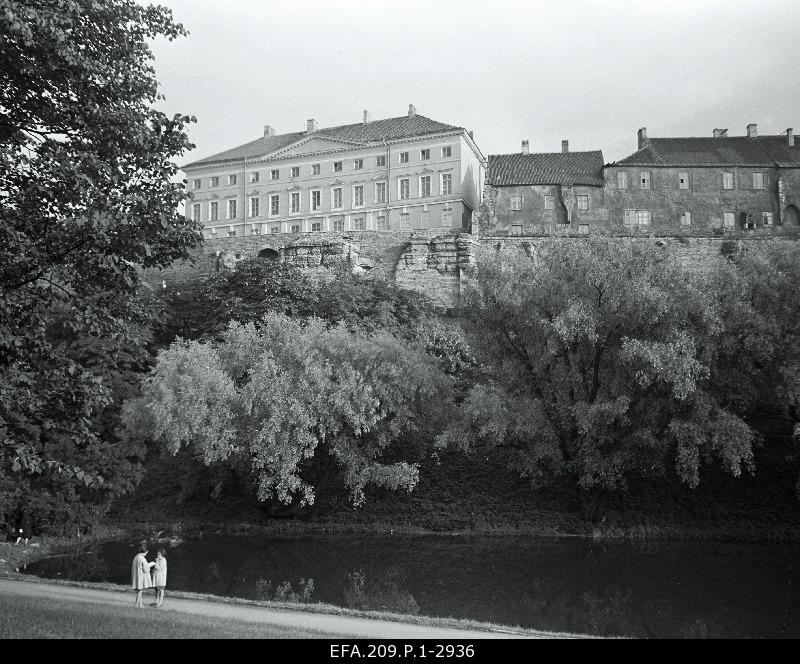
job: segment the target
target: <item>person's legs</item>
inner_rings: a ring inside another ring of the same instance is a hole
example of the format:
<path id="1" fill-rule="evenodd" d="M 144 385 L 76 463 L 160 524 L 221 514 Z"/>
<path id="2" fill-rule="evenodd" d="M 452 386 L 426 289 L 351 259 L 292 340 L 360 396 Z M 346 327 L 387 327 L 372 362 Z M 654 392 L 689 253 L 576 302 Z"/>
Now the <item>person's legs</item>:
<path id="1" fill-rule="evenodd" d="M 143 590 L 142 591 L 141 589 L 137 591 L 137 595 L 135 603 L 135 608 L 143 608 L 142 600 L 142 596 Z"/>

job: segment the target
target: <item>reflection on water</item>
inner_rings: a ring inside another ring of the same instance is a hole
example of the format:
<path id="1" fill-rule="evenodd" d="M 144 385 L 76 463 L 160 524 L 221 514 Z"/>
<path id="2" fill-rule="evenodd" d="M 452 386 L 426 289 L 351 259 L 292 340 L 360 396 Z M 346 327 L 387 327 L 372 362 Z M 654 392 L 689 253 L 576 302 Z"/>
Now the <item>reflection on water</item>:
<path id="1" fill-rule="evenodd" d="M 733 637 L 800 637 L 800 593 L 790 589 L 800 586 L 800 546 L 706 542 L 594 542 L 575 538 L 553 539 L 522 537 L 419 536 L 361 536 L 235 537 L 207 536 L 201 540 L 187 540 L 168 549 L 169 588 L 251 599 L 333 604 L 354 609 L 465 618 L 548 630 L 607 635 L 698 638 Z M 47 577 L 128 583 L 136 543 L 108 542 L 94 550 L 43 560 L 28 566 L 27 572 Z"/>

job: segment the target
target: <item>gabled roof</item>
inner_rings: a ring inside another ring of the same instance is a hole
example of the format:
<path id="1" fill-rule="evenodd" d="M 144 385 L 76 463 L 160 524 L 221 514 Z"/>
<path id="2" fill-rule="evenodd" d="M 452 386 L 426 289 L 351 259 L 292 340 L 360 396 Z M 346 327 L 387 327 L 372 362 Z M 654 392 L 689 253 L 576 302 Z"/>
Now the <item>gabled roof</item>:
<path id="1" fill-rule="evenodd" d="M 762 136 L 751 138 L 741 136 L 737 137 L 650 138 L 643 148 L 612 165 L 668 166 L 678 166 L 711 167 L 723 165 L 737 166 L 784 167 L 800 167 L 800 145 L 790 147 L 786 136 Z"/>
<path id="2" fill-rule="evenodd" d="M 306 137 L 319 136 L 359 144 L 366 144 L 380 141 L 415 137 L 446 132 L 462 131 L 463 128 L 445 124 L 417 114 L 412 116 L 406 116 L 372 121 L 366 124 L 360 123 L 319 129 L 313 132 L 300 132 L 264 137 L 240 146 L 185 165 L 184 168 L 226 161 L 238 161 L 248 158 L 266 156 L 284 148 Z"/>
<path id="3" fill-rule="evenodd" d="M 496 186 L 532 185 L 580 185 L 603 186 L 602 170 L 604 163 L 602 151 L 587 151 L 585 152 L 568 152 L 523 154 L 489 155 L 489 163 L 487 171 L 487 183 Z"/>

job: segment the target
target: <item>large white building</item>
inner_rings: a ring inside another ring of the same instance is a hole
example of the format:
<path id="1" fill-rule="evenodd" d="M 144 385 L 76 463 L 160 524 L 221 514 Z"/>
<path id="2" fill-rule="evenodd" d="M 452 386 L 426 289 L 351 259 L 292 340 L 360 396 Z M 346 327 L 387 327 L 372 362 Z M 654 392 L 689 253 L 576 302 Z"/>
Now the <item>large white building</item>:
<path id="1" fill-rule="evenodd" d="M 418 115 L 412 104 L 406 116 L 372 121 L 366 111 L 361 123 L 320 129 L 314 120 L 308 120 L 305 131 L 278 135 L 267 125 L 261 138 L 238 147 L 183 166 L 189 184 L 190 196 L 186 214 L 203 224 L 206 238 L 262 234 L 343 231 L 396 231 L 420 229 L 469 230 L 472 211 L 480 205 L 486 162 L 469 131 Z"/>

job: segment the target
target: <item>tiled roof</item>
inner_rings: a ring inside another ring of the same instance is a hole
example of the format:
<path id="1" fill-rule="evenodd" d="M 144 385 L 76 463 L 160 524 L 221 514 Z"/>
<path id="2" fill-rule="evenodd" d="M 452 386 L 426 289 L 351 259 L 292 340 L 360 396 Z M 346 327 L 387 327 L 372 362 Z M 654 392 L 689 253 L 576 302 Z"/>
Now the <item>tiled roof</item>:
<path id="1" fill-rule="evenodd" d="M 604 164 L 602 151 L 581 152 L 490 155 L 487 173 L 487 183 L 497 186 L 530 185 L 586 185 L 603 186 L 602 168 Z"/>
<path id="2" fill-rule="evenodd" d="M 319 129 L 313 133 L 299 132 L 261 138 L 243 145 L 185 165 L 189 167 L 224 161 L 236 161 L 242 159 L 267 155 L 286 147 L 307 136 L 318 136 L 355 143 L 369 143 L 384 139 L 388 140 L 413 137 L 452 131 L 460 131 L 462 128 L 438 122 L 417 114 L 413 116 L 406 116 L 372 121 L 366 124 L 360 123 Z"/>
<path id="3" fill-rule="evenodd" d="M 755 138 L 742 137 L 731 137 L 651 138 L 642 149 L 613 164 L 616 165 L 679 166 L 703 166 L 734 165 L 800 167 L 800 144 L 790 147 L 786 136 L 762 136 Z"/>

